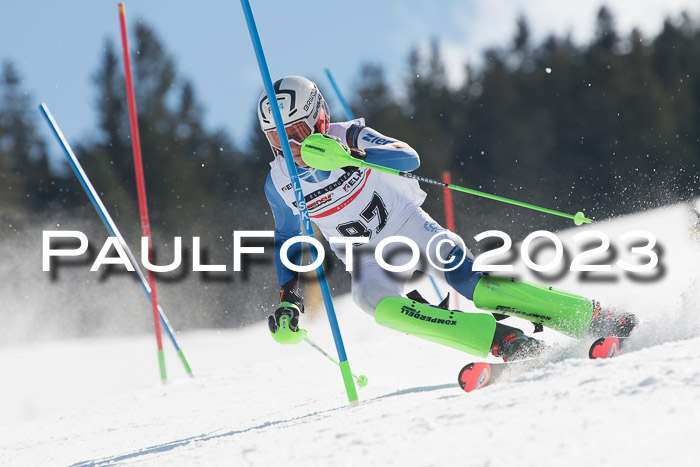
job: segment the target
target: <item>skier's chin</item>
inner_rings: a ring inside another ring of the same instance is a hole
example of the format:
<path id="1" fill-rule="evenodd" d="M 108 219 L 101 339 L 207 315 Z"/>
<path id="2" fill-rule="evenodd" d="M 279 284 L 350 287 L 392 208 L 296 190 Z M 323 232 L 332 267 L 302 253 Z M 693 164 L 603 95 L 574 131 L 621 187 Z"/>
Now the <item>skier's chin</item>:
<path id="1" fill-rule="evenodd" d="M 295 154 L 294 156 L 293 154 L 293 159 L 297 166 L 304 168 L 307 168 L 308 166 L 302 159 L 300 154 Z"/>

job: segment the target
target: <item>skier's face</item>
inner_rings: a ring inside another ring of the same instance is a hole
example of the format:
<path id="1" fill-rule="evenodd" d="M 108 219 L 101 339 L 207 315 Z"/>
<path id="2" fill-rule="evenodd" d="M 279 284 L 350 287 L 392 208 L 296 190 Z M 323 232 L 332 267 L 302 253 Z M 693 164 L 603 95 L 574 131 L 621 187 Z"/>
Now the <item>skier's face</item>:
<path id="1" fill-rule="evenodd" d="M 290 146 L 294 161 L 299 167 L 308 167 L 308 166 L 303 160 L 301 156 L 301 145 L 293 141 L 290 141 Z"/>
<path id="2" fill-rule="evenodd" d="M 312 134 L 312 131 L 305 122 L 300 121 L 285 128 L 294 160 L 297 165 L 301 167 L 307 167 L 301 157 L 301 145 L 305 138 Z M 273 147 L 281 151 L 281 145 L 278 134 L 274 128 L 265 132 L 268 140 Z"/>

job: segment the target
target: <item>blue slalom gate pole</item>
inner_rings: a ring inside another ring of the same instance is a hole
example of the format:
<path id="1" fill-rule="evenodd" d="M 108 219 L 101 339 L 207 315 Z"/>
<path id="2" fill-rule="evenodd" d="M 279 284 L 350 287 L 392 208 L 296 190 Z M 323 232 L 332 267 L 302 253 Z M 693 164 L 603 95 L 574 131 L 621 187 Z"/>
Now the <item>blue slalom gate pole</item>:
<path id="1" fill-rule="evenodd" d="M 134 269 L 135 274 L 139 277 L 141 286 L 150 302 L 151 296 L 151 289 L 144 274 L 130 249 L 87 176 L 78 160 L 45 103 L 41 103 L 40 109 L 63 148 L 71 167 L 81 184 L 83 188 L 111 236 L 116 237 L 127 255 Z M 174 347 L 188 375 L 194 376 L 182 349 L 178 344 L 173 331 L 161 306 L 158 303 L 158 309 L 160 320 Z"/>
<path id="2" fill-rule="evenodd" d="M 349 120 L 354 120 L 355 117 L 349 106 L 344 98 L 331 73 L 329 69 L 325 67 L 325 72 L 345 112 L 346 116 Z M 436 293 L 438 298 L 438 302 L 442 301 L 441 293 L 438 287 L 436 282 L 432 276 L 427 274 L 427 278 L 428 277 Z"/>
<path id="3" fill-rule="evenodd" d="M 275 92 L 251 8 L 248 0 L 241 0 L 241 4 L 263 82 L 268 98 L 292 184 L 305 235 L 313 238 L 314 235 L 304 197 L 279 108 Z M 357 401 L 358 397 L 354 381 L 343 343 L 324 270 L 322 263 L 316 270 L 317 277 L 337 350 L 341 372 L 349 401 L 352 403 Z M 317 260 L 317 253 L 314 248 L 310 248 L 313 262 Z"/>

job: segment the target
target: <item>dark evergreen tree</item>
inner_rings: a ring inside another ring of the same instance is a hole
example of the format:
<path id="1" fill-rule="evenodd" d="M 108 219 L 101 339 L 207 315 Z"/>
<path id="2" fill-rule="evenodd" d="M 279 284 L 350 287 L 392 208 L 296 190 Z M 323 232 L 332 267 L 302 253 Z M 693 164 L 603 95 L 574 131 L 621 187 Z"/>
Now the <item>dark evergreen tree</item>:
<path id="1" fill-rule="evenodd" d="M 11 62 L 3 62 L 0 78 L 0 176 L 4 182 L 0 195 L 0 200 L 9 208 L 13 205 L 17 211 L 24 209 L 34 211 L 48 208 L 50 202 L 58 197 L 58 190 L 51 174 L 45 144 L 37 132 L 36 121 L 38 114 L 29 95 L 23 87 L 19 73 Z"/>

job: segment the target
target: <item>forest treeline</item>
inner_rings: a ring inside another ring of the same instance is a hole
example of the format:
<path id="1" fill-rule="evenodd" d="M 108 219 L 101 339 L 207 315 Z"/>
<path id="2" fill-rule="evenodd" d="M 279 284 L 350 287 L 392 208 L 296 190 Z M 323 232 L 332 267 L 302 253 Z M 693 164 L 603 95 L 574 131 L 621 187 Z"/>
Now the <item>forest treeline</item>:
<path id="1" fill-rule="evenodd" d="M 437 179 L 445 169 L 451 172 L 453 183 L 567 212 L 585 211 L 588 216 L 600 219 L 689 198 L 698 194 L 698 166 L 700 155 L 700 26 L 686 15 L 666 20 L 657 36 L 648 39 L 636 30 L 624 36 L 616 32 L 614 19 L 608 9 L 602 7 L 595 19 L 595 33 L 589 44 L 576 44 L 569 36 L 552 36 L 534 44 L 525 18 L 518 19 L 516 32 L 507 45 L 487 49 L 478 64 L 465 65 L 465 79 L 457 86 L 449 85 L 438 42 L 423 54 L 416 49 L 408 56 L 406 80 L 398 86 L 388 84 L 381 64 L 360 65 L 354 88 L 345 90 L 355 114 L 366 118 L 367 125 L 411 144 L 421 156 L 420 174 Z M 148 25 L 138 21 L 133 29 L 138 53 L 133 55 L 141 140 L 152 228 L 161 238 L 207 236 L 211 250 L 230 254 L 232 229 L 272 229 L 273 223 L 262 189 L 272 153 L 255 123 L 250 129 L 247 141 L 235 142 L 230 134 L 203 126 L 204 112 L 193 83 L 179 74 L 171 53 Z M 7 236 L 41 215 L 88 213 L 92 208 L 71 172 L 52 170 L 46 147 L 56 142 L 43 140 L 38 131 L 39 114 L 15 64 L 3 62 L 0 79 L 0 235 Z M 98 117 L 90 139 L 70 142 L 114 218 L 139 236 L 136 193 L 120 49 L 108 39 L 94 73 L 92 90 Z M 457 229 L 465 238 L 494 227 L 508 232 L 516 239 L 536 229 L 562 229 L 570 222 L 460 194 L 455 196 Z M 430 194 L 425 207 L 442 223 L 442 191 L 424 186 Z M 235 286 L 220 289 L 220 302 L 233 301 Z M 272 268 L 262 281 L 273 291 L 276 281 Z M 325 96 L 332 96 L 330 85 L 318 82 Z M 335 120 L 344 118 L 341 108 L 332 111 Z"/>

